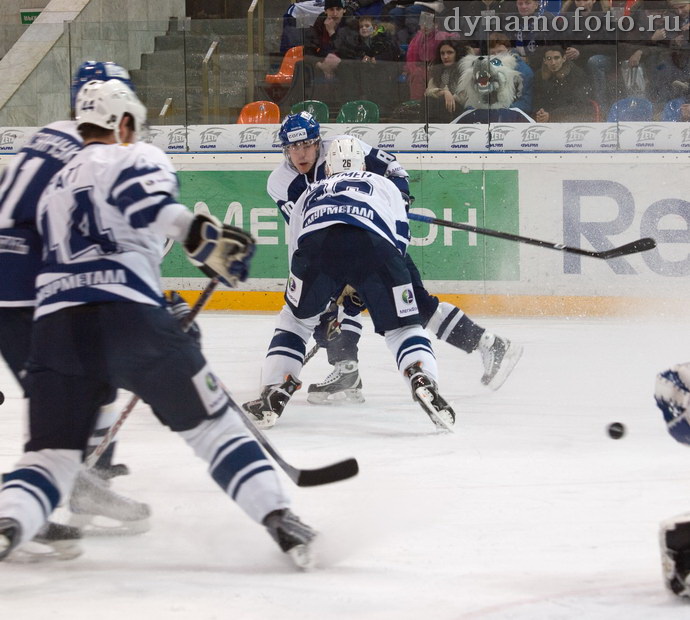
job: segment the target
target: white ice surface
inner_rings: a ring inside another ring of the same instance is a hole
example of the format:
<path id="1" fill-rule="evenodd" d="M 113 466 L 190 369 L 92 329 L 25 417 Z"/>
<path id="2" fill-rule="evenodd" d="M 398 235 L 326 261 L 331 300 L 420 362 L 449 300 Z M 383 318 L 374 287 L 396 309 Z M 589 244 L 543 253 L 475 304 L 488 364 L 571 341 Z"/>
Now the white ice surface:
<path id="1" fill-rule="evenodd" d="M 297 574 L 268 535 L 219 491 L 183 441 L 158 424 L 146 406 L 138 406 L 122 430 L 117 460 L 128 463 L 133 475 L 116 480 L 114 489 L 153 505 L 152 530 L 138 537 L 84 539 L 85 554 L 74 561 L 36 564 L 0 563 L 0 618 L 11 620 L 43 618 L 86 619 L 378 620 L 537 619 L 687 619 L 690 607 L 667 593 L 662 585 L 657 537 L 659 521 L 690 509 L 690 451 L 669 438 L 652 398 L 655 372 L 690 358 L 690 324 L 652 320 L 486 319 L 479 322 L 525 345 L 525 356 L 505 385 L 495 393 L 480 386 L 481 360 L 442 343 L 435 344 L 441 372 L 441 391 L 457 410 L 456 434 L 441 436 L 411 398 L 381 337 L 374 335 L 369 322 L 361 343 L 361 370 L 367 403 L 343 407 L 311 406 L 306 401 L 306 384 L 323 379 L 330 369 L 322 352 L 303 369 L 304 390 L 298 392 L 269 436 L 290 463 L 310 468 L 355 455 L 362 471 L 355 479 L 327 486 L 299 490 L 288 481 L 297 514 L 320 531 L 320 570 Z M 273 330 L 273 315 L 208 313 L 201 320 L 207 356 L 240 403 L 258 395 L 260 364 Z M 0 470 L 11 468 L 20 451 L 24 406 L 18 388 L 4 366 L 0 371 L 0 386 L 7 398 L 0 410 Z M 604 429 L 612 420 L 625 423 L 628 433 L 621 441 L 610 440 Z"/>

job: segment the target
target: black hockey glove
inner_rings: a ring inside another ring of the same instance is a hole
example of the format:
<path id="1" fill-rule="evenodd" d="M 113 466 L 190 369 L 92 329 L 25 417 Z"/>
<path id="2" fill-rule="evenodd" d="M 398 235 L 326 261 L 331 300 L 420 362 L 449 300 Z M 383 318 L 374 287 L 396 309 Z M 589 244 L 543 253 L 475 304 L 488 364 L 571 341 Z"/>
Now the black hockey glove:
<path id="1" fill-rule="evenodd" d="M 197 345 L 201 348 L 201 331 L 199 326 L 195 320 L 187 325 L 186 318 L 191 313 L 191 308 L 183 298 L 175 291 L 167 291 L 165 297 L 167 304 L 167 309 L 180 324 L 183 328 L 194 340 Z"/>
<path id="2" fill-rule="evenodd" d="M 313 337 L 317 345 L 321 348 L 327 348 L 329 342 L 336 338 L 341 333 L 340 324 L 338 321 L 338 310 L 337 306 L 333 306 L 321 315 L 319 323 L 314 330 Z"/>
<path id="3" fill-rule="evenodd" d="M 239 228 L 223 224 L 215 218 L 197 213 L 184 243 L 184 247 L 190 259 L 202 263 L 206 266 L 225 283 L 232 287 L 236 286 L 238 281 L 245 281 L 248 277 L 250 262 L 255 250 L 255 241 L 250 234 Z M 208 269 L 201 269 L 208 275 Z"/>

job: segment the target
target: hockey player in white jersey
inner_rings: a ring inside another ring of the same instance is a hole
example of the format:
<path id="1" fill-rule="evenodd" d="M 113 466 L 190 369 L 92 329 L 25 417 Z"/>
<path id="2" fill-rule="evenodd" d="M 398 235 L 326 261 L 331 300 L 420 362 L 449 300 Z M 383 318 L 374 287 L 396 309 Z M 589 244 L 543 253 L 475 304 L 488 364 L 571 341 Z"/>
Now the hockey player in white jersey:
<path id="1" fill-rule="evenodd" d="M 36 227 L 36 211 L 39 197 L 53 176 L 81 150 L 82 142 L 74 121 L 56 121 L 37 131 L 26 143 L 0 177 L 0 353 L 20 384 L 24 383 L 24 366 L 28 358 L 35 299 L 35 280 L 41 261 L 41 243 Z M 104 479 L 127 470 L 123 465 L 111 465 L 114 443 L 96 465 L 97 476 L 89 472 L 81 472 L 70 501 L 70 509 L 83 525 L 95 515 L 119 522 L 121 527 L 109 530 L 124 533 L 131 528 L 141 531 L 150 512 L 147 505 L 122 496 L 109 489 Z M 96 77 L 113 78 L 131 84 L 126 70 L 112 62 L 87 61 L 79 66 L 72 83 L 72 108 L 81 85 Z M 37 536 L 36 541 L 54 546 L 56 556 L 65 557 L 79 552 L 76 544 L 69 543 L 80 537 L 79 529 L 50 522 Z M 89 442 L 95 447 L 114 420 L 114 407 L 110 405 L 102 409 Z"/>
<path id="2" fill-rule="evenodd" d="M 203 264 L 230 286 L 246 278 L 255 243 L 249 234 L 202 215 L 196 216 L 177 200 L 178 181 L 169 159 L 159 149 L 135 139 L 145 123 L 146 109 L 124 83 L 113 80 L 88 82 L 77 95 L 76 119 L 85 146 L 52 180 L 40 198 L 37 220 L 44 254 L 36 284 L 37 302 L 26 381 L 30 405 L 30 437 L 15 470 L 6 476 L 0 494 L 0 560 L 33 536 L 74 484 L 96 413 L 113 389 L 123 388 L 139 395 L 150 406 L 159 420 L 181 435 L 200 457 L 208 462 L 211 477 L 252 519 L 264 525 L 282 549 L 302 568 L 311 565 L 310 543 L 315 533 L 289 510 L 290 502 L 270 462 L 234 410 L 200 350 L 165 307 L 160 282 L 160 264 L 166 237 L 180 241 L 191 258 Z"/>
<path id="3" fill-rule="evenodd" d="M 481 382 L 492 389 L 498 389 L 509 376 L 522 353 L 522 347 L 479 326 L 459 308 L 447 302 L 442 302 L 426 290 L 418 270 L 410 256 L 406 253 L 405 260 L 410 274 L 423 325 L 440 339 L 468 353 L 478 350 L 481 354 L 484 371 Z M 293 206 L 310 183 L 325 178 L 325 157 L 332 139 L 321 140 L 319 123 L 307 112 L 286 116 L 279 133 L 286 160 L 268 178 L 267 191 L 279 208 L 285 220 L 289 222 Z M 339 335 L 326 342 L 321 334 L 328 331 L 328 322 L 334 314 L 325 315 L 316 332 L 319 344 L 327 344 L 328 360 L 335 369 L 322 383 L 309 385 L 308 401 L 316 404 L 327 403 L 344 398 L 352 402 L 362 402 L 362 384 L 358 370 L 357 344 L 361 334 L 361 324 L 358 315 L 362 308 L 357 297 L 345 296 Z M 365 166 L 367 171 L 386 177 L 397 187 L 408 206 L 410 192 L 407 173 L 393 155 L 358 140 L 365 156 Z M 269 347 L 281 347 L 280 343 L 276 342 Z"/>
<path id="4" fill-rule="evenodd" d="M 365 155 L 358 140 L 351 137 L 333 139 L 326 155 L 326 178 L 310 185 L 294 204 L 290 217 L 289 236 L 290 272 L 285 294 L 286 304 L 279 315 L 274 338 L 275 346 L 265 359 L 262 371 L 262 380 L 266 386 L 259 400 L 244 405 L 262 427 L 273 426 L 292 392 L 285 389 L 284 378 L 288 386 L 297 385 L 308 341 L 324 309 L 346 284 L 353 285 L 368 307 L 376 332 L 384 336 L 402 374 L 410 384 L 413 397 L 420 404 L 436 426 L 446 430 L 451 429 L 455 418 L 453 410 L 438 393 L 436 361 L 429 341 L 423 328 L 412 286 L 412 279 L 404 259 L 410 235 L 405 202 L 396 186 L 386 177 L 365 171 Z"/>

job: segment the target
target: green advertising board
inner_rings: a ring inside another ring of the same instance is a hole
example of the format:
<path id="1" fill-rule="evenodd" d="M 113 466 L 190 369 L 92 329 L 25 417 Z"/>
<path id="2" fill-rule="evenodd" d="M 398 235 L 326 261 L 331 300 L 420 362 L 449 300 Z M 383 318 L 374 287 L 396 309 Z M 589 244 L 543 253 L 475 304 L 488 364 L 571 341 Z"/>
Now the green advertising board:
<path id="1" fill-rule="evenodd" d="M 287 245 L 285 241 L 285 222 L 265 190 L 269 171 L 183 171 L 178 173 L 181 185 L 181 202 L 191 208 L 202 202 L 213 215 L 230 224 L 250 230 L 258 242 L 251 273 L 253 278 L 281 279 L 287 276 Z M 427 210 L 439 218 L 519 234 L 518 172 L 514 170 L 467 171 L 451 170 L 409 170 L 411 193 L 416 199 L 412 208 Z M 423 244 L 409 248 L 424 280 L 519 280 L 519 245 L 501 240 L 411 221 L 412 238 Z M 189 263 L 177 244 L 164 260 L 163 277 L 198 277 L 199 271 Z"/>

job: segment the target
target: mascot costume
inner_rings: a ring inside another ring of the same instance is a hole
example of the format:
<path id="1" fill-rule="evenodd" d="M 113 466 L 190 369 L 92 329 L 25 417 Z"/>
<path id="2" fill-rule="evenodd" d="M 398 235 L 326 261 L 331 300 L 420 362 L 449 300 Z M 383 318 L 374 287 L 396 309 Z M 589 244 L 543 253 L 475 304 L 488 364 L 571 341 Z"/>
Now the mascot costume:
<path id="1" fill-rule="evenodd" d="M 461 59 L 461 77 L 458 83 L 458 92 L 466 95 L 466 110 L 452 122 L 461 124 L 488 123 L 504 123 L 535 122 L 520 109 L 511 107 L 512 103 L 521 96 L 522 79 L 516 67 L 517 60 L 511 53 L 502 53 L 497 55 L 485 56 L 468 55 Z"/>

